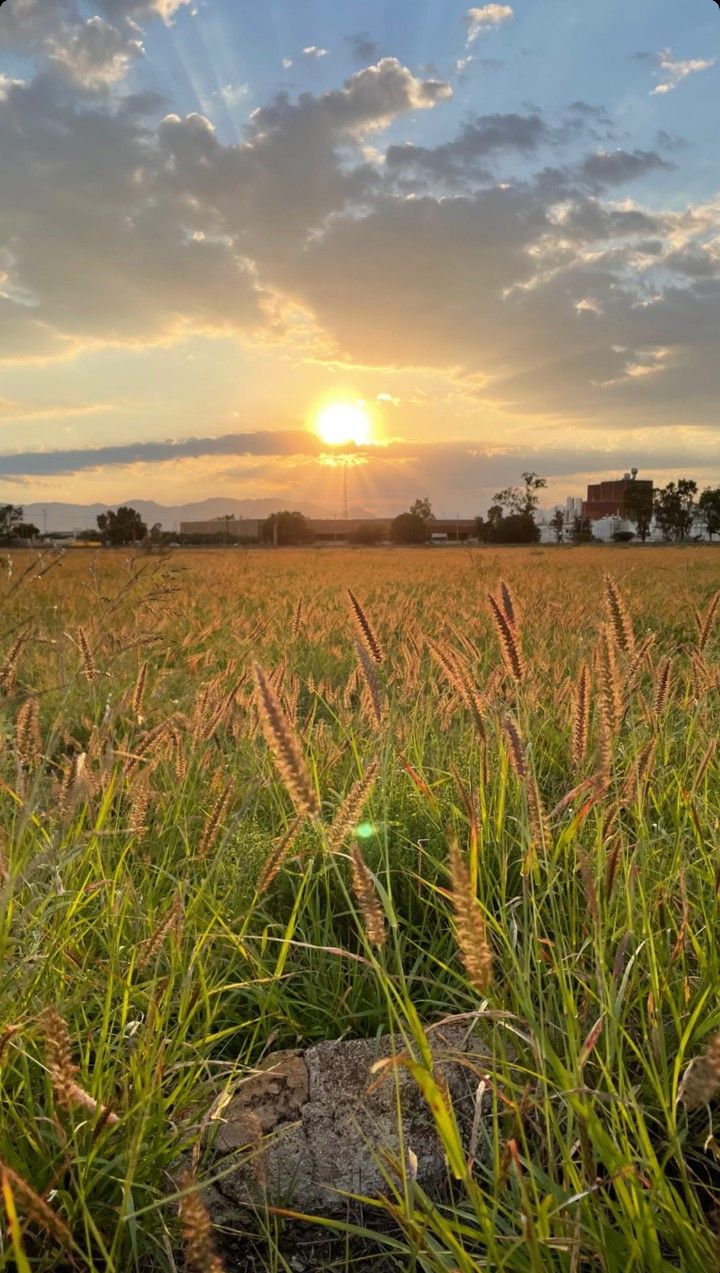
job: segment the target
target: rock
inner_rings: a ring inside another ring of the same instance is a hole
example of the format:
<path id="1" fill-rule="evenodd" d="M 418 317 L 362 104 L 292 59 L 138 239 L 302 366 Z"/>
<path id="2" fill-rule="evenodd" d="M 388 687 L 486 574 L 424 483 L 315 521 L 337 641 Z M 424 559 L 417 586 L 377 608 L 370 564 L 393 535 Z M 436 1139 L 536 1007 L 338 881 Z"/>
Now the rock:
<path id="1" fill-rule="evenodd" d="M 440 1197 L 447 1182 L 446 1160 L 428 1107 L 415 1081 L 401 1064 L 371 1075 L 373 1063 L 401 1051 L 403 1042 L 388 1036 L 373 1040 L 323 1042 L 303 1052 L 287 1052 L 268 1057 L 260 1069 L 243 1081 L 223 1111 L 214 1144 L 216 1159 L 206 1174 L 218 1178 L 206 1196 L 215 1218 L 266 1202 L 311 1214 L 327 1216 L 345 1214 L 349 1203 L 342 1193 L 382 1196 L 388 1192 L 380 1164 L 389 1172 L 404 1150 L 410 1171 L 428 1194 Z M 466 1148 L 477 1130 L 479 1083 L 486 1067 L 477 1036 L 467 1026 L 452 1024 L 427 1031 L 436 1075 L 445 1079 Z M 398 1117 L 398 1096 L 402 1115 L 402 1149 Z"/>

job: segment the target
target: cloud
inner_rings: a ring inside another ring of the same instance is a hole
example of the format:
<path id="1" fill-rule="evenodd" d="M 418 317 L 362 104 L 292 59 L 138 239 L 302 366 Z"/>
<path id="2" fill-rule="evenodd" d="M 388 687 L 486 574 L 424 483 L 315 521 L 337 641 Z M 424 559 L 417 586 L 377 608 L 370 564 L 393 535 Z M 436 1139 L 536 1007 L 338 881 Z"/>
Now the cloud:
<path id="1" fill-rule="evenodd" d="M 159 16 L 169 23 L 174 15 L 188 0 L 97 0 L 100 13 L 86 18 L 78 0 L 14 0 L 4 10 L 0 24 L 0 52 L 5 50 L 33 57 L 41 63 L 48 63 L 85 92 L 93 92 L 121 81 L 134 61 L 144 56 L 141 24 Z"/>
<path id="2" fill-rule="evenodd" d="M 198 437 L 178 441 L 142 442 L 111 446 L 44 451 L 31 451 L 0 455 L 0 477 L 35 477 L 75 473 L 103 468 L 222 456 L 246 457 L 319 456 L 323 448 L 315 436 L 305 430 L 237 433 L 214 437 Z"/>
<path id="3" fill-rule="evenodd" d="M 111 408 L 105 403 L 83 403 L 30 400 L 16 400 L 0 398 L 0 422 L 10 422 L 47 419 L 75 418 L 79 416 L 93 415 L 106 412 Z"/>
<path id="4" fill-rule="evenodd" d="M 577 172 L 578 176 L 591 187 L 597 190 L 614 186 L 635 180 L 650 173 L 660 171 L 671 171 L 674 166 L 655 152 L 639 150 L 629 152 L 622 149 L 611 151 L 602 150 L 587 156 L 578 167 Z"/>
<path id="5" fill-rule="evenodd" d="M 303 48 L 302 55 L 304 58 L 315 59 L 319 60 L 328 56 L 329 54 L 329 50 L 325 48 L 312 45 Z"/>
<path id="6" fill-rule="evenodd" d="M 214 96 L 219 98 L 230 108 L 234 108 L 242 101 L 246 99 L 250 96 L 250 88 L 248 84 L 235 84 L 229 83 L 216 90 Z"/>
<path id="7" fill-rule="evenodd" d="M 432 180 L 457 185 L 469 185 L 479 176 L 487 175 L 486 161 L 493 155 L 506 155 L 514 153 L 531 156 L 554 137 L 552 131 L 537 113 L 523 115 L 511 113 L 482 116 L 472 123 L 464 124 L 456 140 L 431 147 L 422 147 L 410 144 L 390 146 L 385 155 L 385 162 L 388 172 L 402 174 L 423 175 Z"/>
<path id="8" fill-rule="evenodd" d="M 687 78 L 691 75 L 710 69 L 716 64 L 716 58 L 704 59 L 674 60 L 669 50 L 665 50 L 657 54 L 653 55 L 663 79 L 651 91 L 651 95 L 663 95 L 672 91 Z"/>
<path id="9" fill-rule="evenodd" d="M 440 78 L 420 76 L 394 58 L 383 58 L 322 93 L 278 93 L 251 113 L 241 143 L 226 146 L 202 113 L 159 115 L 160 100 L 149 93 L 123 96 L 111 66 L 158 6 L 104 1 L 98 18 L 123 37 L 116 47 L 103 27 L 96 28 L 103 52 L 84 51 L 88 66 L 102 66 L 104 80 L 89 94 L 41 41 L 38 73 L 22 81 L 4 79 L 0 93 L 0 357 L 9 362 L 68 358 L 82 350 L 124 346 L 141 349 L 202 335 L 226 335 L 289 352 L 300 339 L 308 357 L 383 369 L 429 369 L 459 388 L 469 415 L 489 410 L 508 419 L 604 420 L 707 421 L 720 386 L 712 336 L 720 324 L 720 281 L 717 270 L 720 205 L 664 209 L 657 193 L 650 209 L 627 196 L 633 181 L 645 182 L 670 170 L 666 156 L 651 149 L 599 147 L 594 135 L 613 127 L 602 108 L 574 102 L 555 119 L 534 108 L 479 116 L 448 135 L 441 114 L 452 88 Z M 81 65 L 76 37 L 86 29 L 71 0 L 57 0 L 52 30 L 66 30 L 69 66 Z M 398 145 L 401 121 L 439 107 L 435 143 Z M 557 163 L 541 168 L 537 157 L 552 146 Z M 669 354 L 648 363 L 648 350 Z"/>
<path id="10" fill-rule="evenodd" d="M 376 60 L 380 52 L 380 45 L 364 31 L 347 35 L 344 40 L 350 47 L 353 58 L 361 64 L 367 64 Z"/>
<path id="11" fill-rule="evenodd" d="M 510 5 L 491 3 L 483 6 L 470 8 L 465 15 L 468 29 L 468 44 L 472 43 L 482 34 L 489 30 L 495 29 L 505 22 L 514 19 L 514 11 Z"/>

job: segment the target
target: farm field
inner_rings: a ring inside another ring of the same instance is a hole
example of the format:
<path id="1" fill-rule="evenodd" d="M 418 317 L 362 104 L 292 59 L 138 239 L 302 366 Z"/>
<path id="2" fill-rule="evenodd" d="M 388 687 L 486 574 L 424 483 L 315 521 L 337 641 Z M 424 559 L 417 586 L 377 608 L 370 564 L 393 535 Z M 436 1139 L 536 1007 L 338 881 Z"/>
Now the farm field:
<path id="1" fill-rule="evenodd" d="M 0 1268 L 11 1270 L 339 1269 L 456 1270 L 709 1270 L 720 1265 L 720 997 L 720 754 L 720 554 L 711 549 L 594 549 L 183 551 L 166 557 L 76 551 L 59 561 L 18 553 L 3 564 L 0 663 L 0 1158 L 3 1187 Z M 427 1067 L 423 1028 L 450 1017 L 479 1022 L 486 1045 L 478 1075 L 486 1100 L 477 1156 L 467 1161 L 441 1081 L 423 1071 L 449 1163 L 446 1197 L 430 1201 L 413 1182 L 410 1162 L 396 1164 L 383 1205 L 366 1200 L 359 1218 L 329 1222 L 302 1263 L 304 1225 L 277 1213 L 259 1214 L 207 1233 L 195 1190 L 212 1175 L 210 1112 L 220 1122 L 225 1098 L 267 1054 L 328 1039 L 402 1035 L 415 1070 Z M 178 1184 L 178 1160 L 192 1164 Z"/>

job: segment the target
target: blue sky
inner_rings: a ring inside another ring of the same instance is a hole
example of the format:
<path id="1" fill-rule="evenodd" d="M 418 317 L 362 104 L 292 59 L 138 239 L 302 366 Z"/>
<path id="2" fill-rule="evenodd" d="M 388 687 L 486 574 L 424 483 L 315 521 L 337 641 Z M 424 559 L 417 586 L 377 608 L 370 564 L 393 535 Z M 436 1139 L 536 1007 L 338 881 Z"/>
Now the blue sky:
<path id="1" fill-rule="evenodd" d="M 638 463 L 661 481 L 683 468 L 704 484 L 720 481 L 716 331 L 720 329 L 720 215 L 717 124 L 720 102 L 720 11 L 711 0 L 606 0 L 593 6 L 558 0 L 479 5 L 439 0 L 99 0 L 8 0 L 0 12 L 0 156 L 5 194 L 0 218 L 0 496 L 17 500 L 157 498 L 169 502 L 231 495 L 334 505 L 337 484 L 312 435 L 317 410 L 329 402 L 364 402 L 373 419 L 375 444 L 355 456 L 364 504 L 393 512 L 419 492 L 468 513 L 483 509 L 498 486 L 529 465 L 547 473 L 554 498 L 580 491 L 587 479 Z"/>

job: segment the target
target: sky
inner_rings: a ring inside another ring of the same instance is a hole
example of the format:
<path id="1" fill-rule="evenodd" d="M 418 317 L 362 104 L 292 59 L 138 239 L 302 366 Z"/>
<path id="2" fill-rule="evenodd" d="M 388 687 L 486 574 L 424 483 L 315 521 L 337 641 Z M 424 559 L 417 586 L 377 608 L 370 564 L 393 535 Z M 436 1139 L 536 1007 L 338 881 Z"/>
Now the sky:
<path id="1" fill-rule="evenodd" d="M 0 9 L 0 501 L 117 502 L 135 497 L 171 504 L 214 498 L 276 498 L 279 507 L 341 508 L 342 464 L 346 462 L 352 503 L 384 516 L 427 494 L 443 515 L 482 513 L 497 490 L 530 467 L 547 476 L 549 502 L 582 493 L 587 482 L 637 467 L 660 484 L 679 474 L 720 485 L 720 142 L 720 11 L 713 0 L 518 1 L 471 6 L 451 0 L 47 0 L 7 0 Z M 373 423 L 373 442 L 337 452 L 320 442 L 313 426 L 323 405 L 361 402 Z"/>

